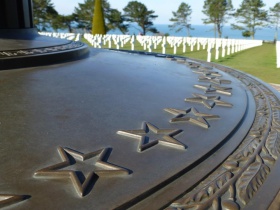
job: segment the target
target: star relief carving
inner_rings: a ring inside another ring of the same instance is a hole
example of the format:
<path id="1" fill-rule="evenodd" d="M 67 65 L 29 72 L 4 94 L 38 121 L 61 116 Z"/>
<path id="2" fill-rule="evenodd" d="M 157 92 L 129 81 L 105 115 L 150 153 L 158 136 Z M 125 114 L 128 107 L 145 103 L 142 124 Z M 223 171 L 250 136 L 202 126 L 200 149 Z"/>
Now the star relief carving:
<path id="1" fill-rule="evenodd" d="M 98 179 L 98 177 L 113 177 L 127 175 L 129 174 L 129 171 L 125 169 L 109 163 L 105 161 L 106 156 L 108 156 L 109 148 L 106 148 L 85 154 L 68 148 L 58 147 L 58 152 L 62 161 L 62 162 L 55 164 L 39 170 L 35 172 L 34 177 L 42 177 L 47 179 L 51 179 L 62 178 L 70 179 L 76 191 L 80 197 L 85 196 L 86 191 L 88 187 Z M 81 171 L 77 171 L 74 169 L 66 169 L 64 170 L 62 169 L 71 166 L 75 166 L 79 162 L 83 162 L 92 159 L 96 158 L 97 156 L 97 160 L 92 162 L 94 164 L 87 164 L 90 169 L 93 165 L 99 169 L 92 170 L 87 174 L 85 174 Z M 82 173 L 85 177 L 84 182 L 79 178 L 78 173 Z"/>
<path id="2" fill-rule="evenodd" d="M 150 123 L 146 122 L 144 122 L 142 126 L 142 129 L 132 130 L 121 130 L 117 132 L 117 134 L 139 140 L 138 151 L 141 152 L 150 148 L 158 144 L 169 147 L 172 147 L 177 149 L 181 149 L 185 150 L 186 146 L 185 145 L 174 138 L 172 138 L 182 132 L 182 130 L 172 129 L 160 129 Z M 149 137 L 151 133 L 152 134 L 153 134 L 155 139 Z"/>
<path id="3" fill-rule="evenodd" d="M 222 77 L 222 75 L 218 72 L 213 71 L 208 69 L 201 69 L 201 68 L 192 72 L 194 72 L 194 73 L 202 75 L 206 77 L 211 76 L 218 77 Z"/>
<path id="4" fill-rule="evenodd" d="M 209 93 L 217 93 L 226 95 L 231 96 L 232 94 L 232 88 L 230 87 L 224 87 L 216 85 L 194 85 L 194 87 L 199 89 L 204 90 L 204 92 L 208 94 Z"/>
<path id="5" fill-rule="evenodd" d="M 234 106 L 230 103 L 223 101 L 222 101 L 220 96 L 207 96 L 200 94 L 191 94 L 195 97 L 191 98 L 186 98 L 185 101 L 188 102 L 195 103 L 199 103 L 203 104 L 206 108 L 211 109 L 216 106 L 228 107 L 230 108 Z"/>
<path id="6" fill-rule="evenodd" d="M 185 110 L 170 108 L 168 108 L 163 110 L 176 116 L 169 121 L 172 123 L 176 123 L 185 122 L 190 123 L 197 126 L 208 129 L 210 126 L 207 120 L 218 119 L 220 119 L 220 116 L 216 115 L 206 114 L 208 113 L 202 113 L 198 112 L 198 110 L 194 108 L 189 108 Z"/>
<path id="7" fill-rule="evenodd" d="M 3 208 L 25 200 L 29 198 L 30 196 L 21 195 L 5 194 L 0 194 L 0 208 Z"/>
<path id="8" fill-rule="evenodd" d="M 219 77 L 211 76 L 199 76 L 198 80 L 201 82 L 209 82 L 217 85 L 226 84 L 231 84 L 231 81 L 230 80 L 220 79 Z"/>

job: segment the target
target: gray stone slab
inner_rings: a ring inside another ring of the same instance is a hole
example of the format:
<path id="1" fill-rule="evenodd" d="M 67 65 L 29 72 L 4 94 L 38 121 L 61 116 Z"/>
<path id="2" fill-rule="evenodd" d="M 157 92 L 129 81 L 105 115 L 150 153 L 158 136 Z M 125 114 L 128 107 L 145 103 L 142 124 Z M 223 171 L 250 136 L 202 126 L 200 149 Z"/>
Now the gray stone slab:
<path id="1" fill-rule="evenodd" d="M 267 177 L 279 153 L 270 147 L 271 135 L 270 130 L 278 129 L 279 114 L 277 96 L 257 80 L 237 71 L 217 66 L 213 68 L 208 64 L 204 64 L 189 60 L 176 63 L 176 57 L 172 60 L 159 57 L 102 50 L 92 50 L 89 58 L 79 61 L 47 66 L 4 71 L 0 71 L 0 131 L 1 147 L 0 194 L 4 197 L 8 195 L 29 195 L 28 199 L 15 205 L 20 209 L 57 208 L 88 209 L 93 206 L 97 209 L 129 208 L 138 209 L 156 209 L 171 206 L 176 207 L 192 205 L 212 205 L 211 198 L 193 204 L 186 202 L 189 194 L 183 195 L 187 192 L 194 196 L 209 183 L 207 176 L 212 173 L 209 179 L 213 181 L 218 177 L 223 177 L 222 183 L 214 197 L 221 200 L 221 205 L 226 205 L 228 197 L 223 192 L 227 192 L 233 184 L 238 193 L 233 205 L 242 207 L 250 200 L 239 185 L 246 170 L 252 170 L 262 162 L 263 180 Z M 208 75 L 214 73 L 230 83 L 219 85 L 197 80 L 202 73 Z M 209 87 L 206 89 L 197 88 L 197 85 Z M 223 94 L 226 89 L 231 94 Z M 232 106 L 223 106 L 224 102 Z M 184 196 L 177 201 L 179 195 Z"/>

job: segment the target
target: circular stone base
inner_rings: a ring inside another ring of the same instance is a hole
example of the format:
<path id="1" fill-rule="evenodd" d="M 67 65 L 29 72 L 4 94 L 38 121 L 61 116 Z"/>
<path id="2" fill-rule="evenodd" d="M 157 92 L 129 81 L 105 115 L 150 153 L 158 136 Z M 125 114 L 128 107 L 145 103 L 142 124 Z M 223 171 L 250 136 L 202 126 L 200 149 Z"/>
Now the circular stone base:
<path id="1" fill-rule="evenodd" d="M 13 29 L 6 30 L 0 29 L 0 70 L 9 69 L 29 67 L 36 66 L 45 65 L 80 59 L 88 55 L 88 47 L 83 43 L 42 36 L 39 35 L 35 29 L 29 29 L 21 30 Z"/>

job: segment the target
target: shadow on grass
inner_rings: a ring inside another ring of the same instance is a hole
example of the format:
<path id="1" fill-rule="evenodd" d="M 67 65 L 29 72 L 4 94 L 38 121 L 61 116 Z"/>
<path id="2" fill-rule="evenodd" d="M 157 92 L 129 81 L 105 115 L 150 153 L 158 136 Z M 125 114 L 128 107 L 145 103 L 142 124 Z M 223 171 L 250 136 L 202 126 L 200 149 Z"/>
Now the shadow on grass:
<path id="1" fill-rule="evenodd" d="M 229 56 L 227 56 L 223 58 L 218 60 L 217 63 L 221 63 L 229 61 L 234 59 L 236 57 L 233 55 Z"/>

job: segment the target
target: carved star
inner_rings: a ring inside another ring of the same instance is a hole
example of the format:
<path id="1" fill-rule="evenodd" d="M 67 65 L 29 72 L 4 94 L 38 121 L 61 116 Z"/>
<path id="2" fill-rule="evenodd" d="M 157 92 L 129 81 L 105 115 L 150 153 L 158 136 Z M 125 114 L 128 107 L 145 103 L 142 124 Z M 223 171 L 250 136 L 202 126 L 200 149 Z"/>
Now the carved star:
<path id="1" fill-rule="evenodd" d="M 176 116 L 175 118 L 172 118 L 170 122 L 172 123 L 185 122 L 189 123 L 208 129 L 210 126 L 207 120 L 215 119 L 219 119 L 221 118 L 217 115 L 213 115 L 205 113 L 202 113 L 198 112 L 198 110 L 194 108 L 190 108 L 186 110 L 175 109 L 171 108 L 164 109 L 164 110 Z M 191 113 L 195 117 L 190 116 Z"/>
<path id="2" fill-rule="evenodd" d="M 187 61 L 186 60 L 185 58 L 177 58 L 177 62 L 183 64 Z"/>
<path id="3" fill-rule="evenodd" d="M 199 69 L 197 70 L 192 71 L 197 74 L 200 74 L 204 76 L 211 76 L 218 77 L 222 77 L 222 75 L 217 72 L 210 70 Z"/>
<path id="4" fill-rule="evenodd" d="M 195 69 L 200 67 L 200 64 L 198 63 L 188 62 L 186 63 L 190 68 Z"/>
<path id="5" fill-rule="evenodd" d="M 199 103 L 203 104 L 206 108 L 211 109 L 216 105 L 218 106 L 229 107 L 231 108 L 233 105 L 230 103 L 220 100 L 221 97 L 219 96 L 205 96 L 201 94 L 193 94 L 194 97 L 192 98 L 186 98 L 185 100 L 186 102 Z"/>
<path id="6" fill-rule="evenodd" d="M 34 175 L 37 177 L 42 177 L 51 179 L 52 178 L 65 178 L 70 179 L 79 196 L 83 197 L 89 185 L 90 185 L 100 177 L 107 176 L 115 177 L 121 175 L 128 175 L 129 171 L 104 161 L 106 155 L 109 149 L 107 148 L 85 154 L 79 152 L 71 149 L 67 148 L 58 147 L 58 152 L 63 162 L 58 163 L 36 171 Z M 82 172 L 74 170 L 60 170 L 60 169 L 73 165 L 77 164 L 77 162 L 85 161 L 92 158 L 94 157 L 98 157 L 97 161 L 93 164 L 100 169 L 95 170 L 90 172 L 85 176 Z M 85 180 L 82 182 L 79 177 L 77 173 L 82 173 L 85 177 Z M 73 159 L 77 161 L 73 161 L 70 160 Z"/>
<path id="7" fill-rule="evenodd" d="M 27 199 L 28 197 L 29 196 L 21 195 L 14 195 L 4 194 L 0 194 L 0 208 L 3 208 L 9 206 L 13 204 L 18 203 Z"/>
<path id="8" fill-rule="evenodd" d="M 195 88 L 201 89 L 205 91 L 205 93 L 218 93 L 226 95 L 232 95 L 231 90 L 233 89 L 229 87 L 223 87 L 215 85 L 207 85 L 209 86 L 201 85 L 194 85 Z"/>
<path id="9" fill-rule="evenodd" d="M 211 82 L 211 83 L 219 85 L 224 84 L 231 84 L 231 81 L 229 80 L 220 79 L 216 77 L 212 76 L 200 76 L 198 80 L 201 82 Z"/>
<path id="10" fill-rule="evenodd" d="M 136 130 L 121 130 L 117 132 L 117 134 L 129 137 L 140 140 L 138 147 L 138 151 L 141 152 L 158 144 L 165 145 L 163 146 L 173 147 L 177 149 L 186 149 L 186 146 L 174 138 L 172 138 L 182 132 L 182 130 L 168 129 L 160 129 L 153 125 L 147 122 L 143 122 L 142 129 Z M 150 139 L 147 134 L 152 132 L 158 136 L 155 140 L 150 140 Z"/>
<path id="11" fill-rule="evenodd" d="M 199 69 L 200 70 L 208 71 L 213 69 L 213 67 L 209 66 L 200 66 Z"/>

